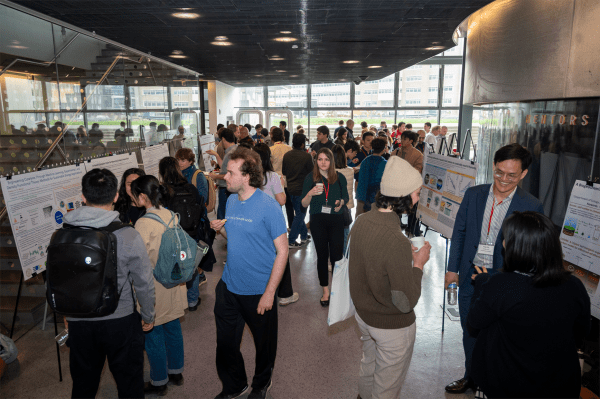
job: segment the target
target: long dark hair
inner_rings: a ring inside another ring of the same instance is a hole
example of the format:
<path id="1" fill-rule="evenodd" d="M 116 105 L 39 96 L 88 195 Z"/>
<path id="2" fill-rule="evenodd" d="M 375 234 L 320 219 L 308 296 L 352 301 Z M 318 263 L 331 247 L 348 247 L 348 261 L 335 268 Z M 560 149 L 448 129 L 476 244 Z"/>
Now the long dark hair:
<path id="1" fill-rule="evenodd" d="M 320 154 L 324 153 L 328 157 L 330 161 L 330 165 L 328 170 L 327 177 L 329 184 L 334 184 L 337 180 L 337 173 L 335 169 L 335 162 L 333 154 L 331 150 L 327 148 L 322 148 L 317 152 L 316 160 L 314 164 L 313 177 L 313 181 L 317 182 L 321 181 L 322 177 L 319 169 L 318 162 L 318 158 Z"/>
<path id="2" fill-rule="evenodd" d="M 268 145 L 264 143 L 258 143 L 251 149 L 260 155 L 263 171 L 263 186 L 267 184 L 267 172 L 274 172 L 274 169 L 272 165 L 271 157 L 271 153 L 270 149 Z"/>
<path id="3" fill-rule="evenodd" d="M 347 158 L 346 153 L 343 146 L 339 144 L 336 144 L 332 149 L 333 155 L 334 153 L 335 163 L 335 168 L 338 169 L 345 169 L 347 166 Z"/>
<path id="4" fill-rule="evenodd" d="M 177 159 L 173 157 L 165 157 L 159 161 L 159 173 L 161 180 L 165 185 L 169 186 L 173 186 L 188 183 L 186 178 L 181 173 Z"/>
<path id="5" fill-rule="evenodd" d="M 115 210 L 119 212 L 119 216 L 120 220 L 124 221 L 127 219 L 126 215 L 132 205 L 131 199 L 127 193 L 126 188 L 126 180 L 129 176 L 134 175 L 141 177 L 146 175 L 143 169 L 136 168 L 130 168 L 125 171 L 122 177 L 118 193 L 119 193 L 119 197 L 115 205 Z"/>
<path id="6" fill-rule="evenodd" d="M 159 183 L 158 179 L 151 175 L 146 175 L 134 180 L 131 185 L 131 192 L 137 200 L 141 194 L 145 194 L 149 199 L 152 205 L 157 208 L 165 204 L 165 199 L 167 196 L 167 188 Z"/>
<path id="7" fill-rule="evenodd" d="M 502 228 L 504 239 L 504 272 L 520 272 L 532 275 L 534 285 L 538 287 L 557 285 L 565 281 L 570 274 L 563 266 L 562 262 L 563 256 L 559 233 L 551 220 L 544 215 L 531 211 L 515 212 L 504 221 Z"/>

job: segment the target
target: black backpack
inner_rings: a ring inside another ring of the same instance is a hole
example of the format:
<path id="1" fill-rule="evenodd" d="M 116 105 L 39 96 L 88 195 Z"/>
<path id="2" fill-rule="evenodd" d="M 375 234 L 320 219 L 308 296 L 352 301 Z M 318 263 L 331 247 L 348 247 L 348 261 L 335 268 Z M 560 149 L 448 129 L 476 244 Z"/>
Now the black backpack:
<path id="1" fill-rule="evenodd" d="M 201 222 L 201 219 L 204 214 L 203 206 L 197 203 L 194 191 L 196 188 L 190 184 L 181 184 L 183 185 L 169 186 L 173 191 L 166 207 L 173 212 L 179 214 L 179 223 L 182 229 L 191 236 L 195 238 L 197 237 L 197 230 Z"/>
<path id="2" fill-rule="evenodd" d="M 66 316 L 82 318 L 102 317 L 114 313 L 117 307 L 122 289 L 118 290 L 117 277 L 117 240 L 113 232 L 129 225 L 118 222 L 114 222 L 105 227 L 98 228 L 74 226 L 64 223 L 62 228 L 55 231 L 51 238 L 47 253 L 46 275 L 47 281 L 47 300 L 51 308 L 56 312 Z"/>

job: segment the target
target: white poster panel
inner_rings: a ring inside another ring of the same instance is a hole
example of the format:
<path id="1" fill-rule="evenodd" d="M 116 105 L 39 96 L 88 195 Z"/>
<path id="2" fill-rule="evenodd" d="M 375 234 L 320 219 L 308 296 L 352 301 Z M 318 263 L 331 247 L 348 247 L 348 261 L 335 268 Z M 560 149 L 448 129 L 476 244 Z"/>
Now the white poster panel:
<path id="1" fill-rule="evenodd" d="M 419 205 L 417 209 L 417 216 L 424 224 L 437 231 L 445 237 L 451 239 L 457 212 L 467 189 L 475 185 L 478 164 L 466 160 L 433 153 L 424 154 L 424 165 L 422 174 L 423 186 L 420 195 Z"/>
<path id="2" fill-rule="evenodd" d="M 158 166 L 161 159 L 165 157 L 169 157 L 169 152 L 168 145 L 165 143 L 144 148 L 141 150 L 142 158 L 142 162 L 144 166 L 144 170 L 147 175 L 152 175 L 158 178 L 159 168 Z"/>
<path id="3" fill-rule="evenodd" d="M 114 173 L 117 178 L 119 186 L 124 172 L 128 169 L 133 168 L 138 168 L 137 158 L 135 153 L 126 153 L 124 154 L 114 155 L 106 157 L 94 158 L 89 161 L 84 163 L 87 172 L 96 168 L 107 169 Z"/>
<path id="4" fill-rule="evenodd" d="M 0 179 L 1 188 L 7 208 L 9 219 L 25 280 L 46 269 L 47 250 L 52 233 L 62 226 L 64 215 L 69 212 L 82 206 L 81 183 L 85 170 L 84 165 L 72 165 L 53 169 L 49 169 Z"/>
<path id="5" fill-rule="evenodd" d="M 205 168 L 205 172 L 213 172 L 214 168 L 211 163 L 211 161 L 216 162 L 216 157 L 207 154 L 206 151 L 210 150 L 214 150 L 216 146 L 215 143 L 215 139 L 212 134 L 208 134 L 200 137 L 201 149 L 202 157 L 204 164 Z"/>

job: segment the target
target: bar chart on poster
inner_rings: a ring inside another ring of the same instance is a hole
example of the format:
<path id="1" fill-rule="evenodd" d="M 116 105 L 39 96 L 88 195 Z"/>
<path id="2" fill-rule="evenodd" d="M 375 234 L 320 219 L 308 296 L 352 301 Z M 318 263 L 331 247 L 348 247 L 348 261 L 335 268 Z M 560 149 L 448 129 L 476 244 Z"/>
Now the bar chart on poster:
<path id="1" fill-rule="evenodd" d="M 600 270 L 600 184 L 589 184 L 584 181 L 576 180 L 569 201 L 563 224 L 562 223 L 560 237 L 565 262 L 569 262 L 567 268 L 582 280 L 590 296 L 592 304 L 592 313 L 595 317 L 600 318 L 600 292 L 598 285 Z"/>
<path id="2" fill-rule="evenodd" d="M 82 178 L 86 171 L 84 166 L 80 164 L 38 171 L 25 174 L 2 178 L 0 182 L 18 254 L 25 281 L 46 269 L 46 252 L 52 235 L 55 230 L 62 227 L 64 215 L 82 206 L 81 187 Z"/>
<path id="3" fill-rule="evenodd" d="M 429 153 L 425 155 L 422 175 L 423 181 L 417 212 L 417 216 L 425 224 L 449 239 L 451 238 L 457 212 L 467 189 L 475 185 L 475 178 L 477 173 L 478 163 L 438 154 Z"/>

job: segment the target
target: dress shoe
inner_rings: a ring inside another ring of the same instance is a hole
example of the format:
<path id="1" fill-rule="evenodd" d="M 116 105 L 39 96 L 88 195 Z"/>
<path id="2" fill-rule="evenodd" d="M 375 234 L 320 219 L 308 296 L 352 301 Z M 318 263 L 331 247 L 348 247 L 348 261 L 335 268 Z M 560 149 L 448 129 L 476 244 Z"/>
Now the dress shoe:
<path id="1" fill-rule="evenodd" d="M 247 393 L 248 392 L 250 387 L 247 384 L 241 391 L 234 393 L 230 394 L 226 394 L 222 392 L 214 398 L 217 399 L 233 399 L 238 398 Z"/>
<path id="2" fill-rule="evenodd" d="M 446 386 L 445 389 L 447 392 L 455 394 L 460 394 L 465 392 L 468 388 L 474 389 L 475 385 L 473 381 L 467 378 L 462 378 L 460 379 L 455 381 Z"/>
<path id="3" fill-rule="evenodd" d="M 183 375 L 180 373 L 178 374 L 170 374 L 168 375 L 169 379 L 169 383 L 170 382 L 175 385 L 179 386 L 183 385 L 184 381 Z"/>
<path id="4" fill-rule="evenodd" d="M 158 386 L 153 385 L 151 382 L 146 382 L 144 385 L 144 394 L 156 394 L 159 396 L 165 396 L 167 393 L 167 384 L 162 385 Z"/>
<path id="5" fill-rule="evenodd" d="M 322 307 L 328 307 L 330 302 L 330 298 L 326 299 L 328 300 L 320 300 L 320 303 Z"/>
<path id="6" fill-rule="evenodd" d="M 249 396 L 248 395 L 248 399 L 266 399 L 269 392 L 272 386 L 272 380 L 269 381 L 269 382 L 264 388 L 260 389 L 253 388 Z"/>

